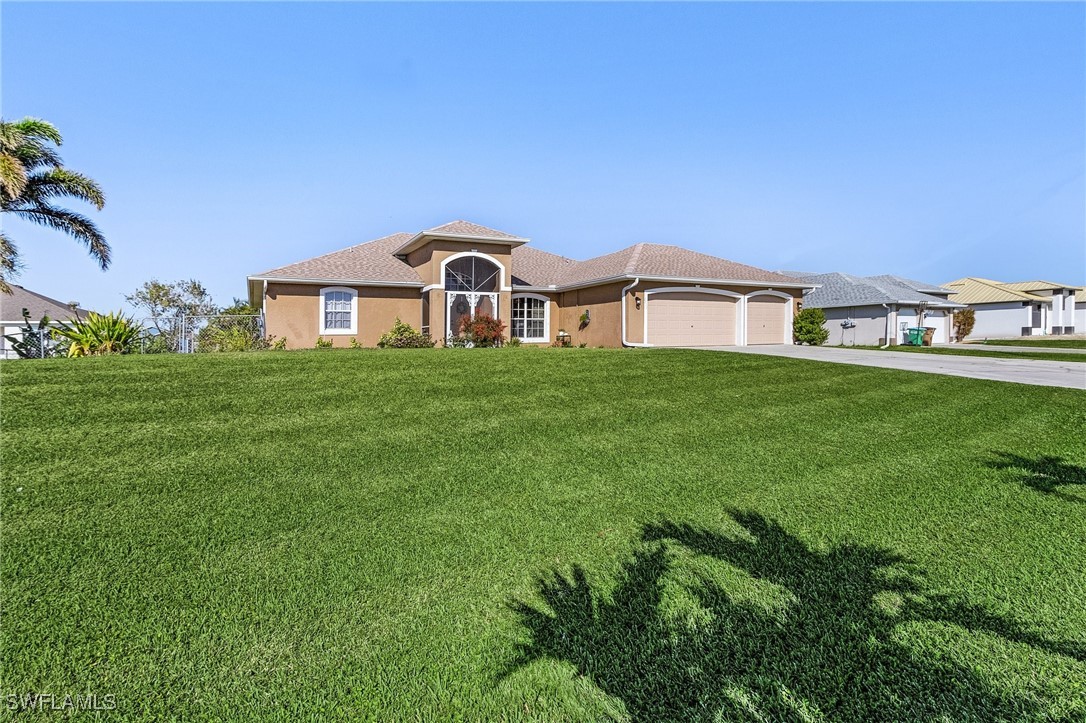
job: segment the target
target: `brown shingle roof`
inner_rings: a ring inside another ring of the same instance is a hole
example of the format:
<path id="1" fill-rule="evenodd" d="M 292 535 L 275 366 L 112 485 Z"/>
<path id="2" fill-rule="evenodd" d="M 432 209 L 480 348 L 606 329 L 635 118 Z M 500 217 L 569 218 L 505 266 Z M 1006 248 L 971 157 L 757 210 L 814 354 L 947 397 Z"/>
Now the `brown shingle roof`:
<path id="1" fill-rule="evenodd" d="M 613 253 L 578 262 L 568 258 L 520 245 L 512 247 L 513 283 L 519 286 L 555 286 L 559 288 L 592 284 L 603 280 L 637 276 L 708 281 L 753 282 L 771 284 L 802 284 L 799 280 L 777 273 L 671 245 L 640 243 Z M 525 239 L 464 221 L 455 221 L 417 234 L 397 233 L 380 239 L 268 271 L 255 277 L 333 281 L 423 285 L 421 278 L 407 263 L 393 254 L 402 252 L 405 245 L 425 234 L 440 235 L 444 234 L 504 238 L 521 241 Z"/>
<path id="2" fill-rule="evenodd" d="M 413 237 L 409 233 L 396 233 L 379 239 L 268 271 L 256 276 L 261 277 L 339 281 L 368 281 L 399 284 L 409 283 L 423 285 L 422 279 L 410 265 L 393 255 L 393 251 Z"/>
<path id="3" fill-rule="evenodd" d="M 614 253 L 581 262 L 561 281 L 562 285 L 573 285 L 622 276 L 664 277 L 665 278 L 798 284 L 799 280 L 774 272 L 671 245 L 640 243 Z"/>
<path id="4" fill-rule="evenodd" d="M 544 287 L 560 284 L 565 276 L 579 263 L 572 259 L 526 246 L 520 246 L 512 249 L 511 253 L 513 272 L 512 284 L 523 286 L 531 286 Z"/>
<path id="5" fill-rule="evenodd" d="M 52 321 L 66 321 L 77 314 L 82 317 L 87 314 L 88 310 L 77 307 L 74 312 L 67 302 L 63 302 L 28 290 L 21 286 L 10 284 L 11 294 L 0 293 L 0 320 L 7 322 L 22 320 L 22 311 L 25 307 L 29 312 L 31 320 L 36 323 L 44 316 L 48 316 Z"/>
<path id="6" fill-rule="evenodd" d="M 517 236 L 500 231 L 464 220 L 457 220 L 423 231 L 427 234 L 439 235 L 474 236 L 510 239 L 523 239 Z"/>

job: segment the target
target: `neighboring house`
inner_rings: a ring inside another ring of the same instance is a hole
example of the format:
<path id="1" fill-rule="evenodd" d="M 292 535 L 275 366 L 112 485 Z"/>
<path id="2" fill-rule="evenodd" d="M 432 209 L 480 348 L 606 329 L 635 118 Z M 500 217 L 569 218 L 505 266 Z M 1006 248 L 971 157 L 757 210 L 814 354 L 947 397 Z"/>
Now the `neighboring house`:
<path id="1" fill-rule="evenodd" d="M 974 309 L 976 321 L 969 338 L 976 339 L 1074 333 L 1077 326 L 1075 318 L 1076 302 L 1076 287 L 1042 281 L 1005 283 L 981 278 L 968 277 L 944 284 L 958 292 L 954 299 Z"/>
<path id="2" fill-rule="evenodd" d="M 805 294 L 803 304 L 805 308 L 821 308 L 825 314 L 829 345 L 893 345 L 903 343 L 906 329 L 922 326 L 934 328 L 932 343 L 949 343 L 953 336 L 953 311 L 964 308 L 961 304 L 947 300 L 953 290 L 892 275 L 860 277 L 838 272 L 818 274 L 793 272 L 784 272 L 818 286 Z"/>
<path id="3" fill-rule="evenodd" d="M 1074 328 L 1075 332 L 1081 334 L 1086 332 L 1086 287 L 1080 287 L 1075 289 L 1075 297 Z"/>
<path id="4" fill-rule="evenodd" d="M 16 358 L 17 354 L 10 348 L 11 344 L 5 337 L 10 335 L 21 339 L 24 326 L 23 310 L 27 309 L 32 326 L 36 328 L 43 316 L 49 316 L 51 327 L 75 317 L 81 317 L 87 314 L 87 310 L 79 308 L 75 302 L 62 302 L 26 289 L 17 285 L 10 285 L 12 294 L 0 293 L 0 326 L 3 330 L 0 334 L 0 358 Z"/>
<path id="5" fill-rule="evenodd" d="M 373 346 L 398 317 L 440 340 L 456 335 L 463 317 L 483 313 L 505 320 L 508 335 L 529 344 L 552 344 L 562 332 L 574 346 L 694 346 L 792 343 L 792 317 L 809 283 L 779 274 L 674 246 L 641 243 L 604 256 L 580 262 L 530 247 L 527 239 L 461 220 L 423 231 L 396 234 L 248 277 L 249 302 L 262 308 L 269 337 L 285 337 L 289 348 L 312 348 L 319 336 L 346 347 L 354 337 L 362 346 Z"/>

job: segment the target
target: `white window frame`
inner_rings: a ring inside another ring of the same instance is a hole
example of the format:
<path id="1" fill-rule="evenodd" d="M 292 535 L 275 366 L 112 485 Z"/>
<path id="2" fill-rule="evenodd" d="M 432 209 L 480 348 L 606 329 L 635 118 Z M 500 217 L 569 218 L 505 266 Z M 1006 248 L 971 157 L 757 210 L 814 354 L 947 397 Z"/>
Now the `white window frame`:
<path id="1" fill-rule="evenodd" d="M 328 335 L 357 335 L 358 323 L 358 294 L 357 289 L 339 286 L 321 288 L 319 297 L 320 301 L 318 311 L 319 316 L 318 321 L 319 334 L 323 336 Z M 349 294 L 351 306 L 350 310 L 351 318 L 350 325 L 348 329 L 336 328 L 329 328 L 325 327 L 327 295 L 332 292 L 345 292 Z"/>
<path id="2" fill-rule="evenodd" d="M 544 336 L 527 338 L 523 337 L 519 337 L 522 343 L 545 343 L 549 341 L 550 327 L 550 299 L 544 295 L 529 293 L 519 293 L 511 295 L 511 301 L 520 298 L 540 300 L 544 303 Z M 511 334 L 515 311 L 515 303 L 511 303 L 509 315 L 510 327 L 510 335 Z"/>

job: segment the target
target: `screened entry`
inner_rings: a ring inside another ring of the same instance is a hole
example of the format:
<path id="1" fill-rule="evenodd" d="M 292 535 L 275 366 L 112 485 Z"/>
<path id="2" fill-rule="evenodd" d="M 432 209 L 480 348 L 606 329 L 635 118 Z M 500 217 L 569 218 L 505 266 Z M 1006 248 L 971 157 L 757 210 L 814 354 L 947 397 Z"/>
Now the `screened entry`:
<path id="1" fill-rule="evenodd" d="M 447 310 L 446 319 L 446 338 L 460 334 L 460 327 L 465 317 L 472 318 L 480 314 L 498 317 L 498 296 L 501 273 L 500 267 L 484 258 L 473 256 L 467 256 L 450 261 L 445 268 L 445 283 Z"/>

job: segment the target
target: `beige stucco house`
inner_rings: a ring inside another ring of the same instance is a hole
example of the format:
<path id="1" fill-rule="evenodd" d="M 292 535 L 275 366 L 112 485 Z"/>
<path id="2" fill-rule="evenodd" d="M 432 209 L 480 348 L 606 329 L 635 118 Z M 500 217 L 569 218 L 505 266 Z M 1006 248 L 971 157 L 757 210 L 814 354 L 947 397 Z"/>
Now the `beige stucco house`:
<path id="1" fill-rule="evenodd" d="M 792 318 L 811 283 L 675 246 L 640 243 L 600 257 L 577 261 L 530 247 L 528 239 L 461 220 L 412 234 L 399 233 L 248 277 L 249 302 L 263 309 L 267 335 L 286 338 L 289 348 L 312 348 L 318 337 L 331 340 L 335 346 L 348 346 L 352 338 L 364 346 L 374 346 L 398 317 L 441 341 L 456 334 L 463 316 L 485 313 L 504 320 L 508 335 L 528 344 L 552 344 L 561 332 L 574 344 L 594 346 L 700 346 L 792 343 Z"/>

